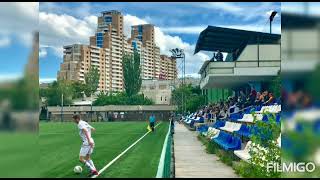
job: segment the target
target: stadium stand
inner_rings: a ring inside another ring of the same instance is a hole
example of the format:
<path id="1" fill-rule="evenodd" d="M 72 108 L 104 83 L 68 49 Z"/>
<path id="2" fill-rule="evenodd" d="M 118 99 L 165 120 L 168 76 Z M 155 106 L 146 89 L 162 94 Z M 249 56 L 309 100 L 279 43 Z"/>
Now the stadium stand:
<path id="1" fill-rule="evenodd" d="M 191 114 L 185 117 L 184 124 L 187 126 L 192 127 L 196 123 L 205 121 L 206 123 L 202 124 L 195 129 L 200 135 L 204 136 L 213 143 L 215 143 L 225 151 L 232 151 L 235 156 L 244 161 L 249 162 L 251 157 L 249 152 L 252 145 L 251 139 L 253 135 L 257 135 L 264 139 L 270 135 L 271 130 L 266 132 L 261 131 L 256 124 L 256 122 L 260 121 L 264 123 L 269 123 L 269 119 L 273 116 L 275 116 L 276 121 L 279 125 L 281 118 L 280 114 L 281 110 L 281 104 L 279 99 L 272 104 L 247 104 L 247 106 L 241 109 L 234 111 L 234 107 L 237 106 L 237 100 L 231 98 L 231 100 L 227 102 L 222 102 L 206 106 Z M 281 148 L 281 134 L 277 139 L 277 145 Z M 228 114 L 225 116 L 219 116 L 224 109 L 229 109 L 224 113 Z M 265 150 L 265 148 L 258 146 L 260 148 Z M 230 101 L 235 101 L 231 103 Z"/>

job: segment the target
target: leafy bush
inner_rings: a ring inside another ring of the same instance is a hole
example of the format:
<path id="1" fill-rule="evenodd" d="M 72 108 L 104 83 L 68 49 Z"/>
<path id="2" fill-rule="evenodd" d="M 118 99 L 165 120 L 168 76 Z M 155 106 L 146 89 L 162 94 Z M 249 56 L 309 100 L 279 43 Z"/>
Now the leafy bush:
<path id="1" fill-rule="evenodd" d="M 250 162 L 253 177 L 280 177 L 281 173 L 279 172 L 267 171 L 267 163 L 275 163 L 280 165 L 281 161 L 281 151 L 279 146 L 278 146 L 276 141 L 280 134 L 281 130 L 279 124 L 277 124 L 275 115 L 267 113 L 265 115 L 269 116 L 268 122 L 254 120 L 258 128 L 258 132 L 254 133 L 252 139 L 252 145 L 249 152 L 251 156 Z M 240 175 L 244 176 L 243 174 Z"/>
<path id="2" fill-rule="evenodd" d="M 107 95 L 103 94 L 98 95 L 98 98 L 93 103 L 94 106 L 114 105 L 153 105 L 154 103 L 152 100 L 145 97 L 141 94 L 133 95 L 130 97 L 129 97 L 124 93 L 119 93 L 115 94 L 111 93 Z"/>
<path id="3" fill-rule="evenodd" d="M 198 138 L 203 144 L 206 148 L 206 152 L 209 154 L 214 154 L 216 153 L 216 149 L 217 149 L 216 145 L 209 140 L 204 136 L 200 135 L 198 135 Z"/>
<path id="4" fill-rule="evenodd" d="M 222 162 L 229 166 L 232 166 L 233 160 L 233 151 L 225 151 L 221 149 L 218 149 L 216 152 L 217 156 L 219 157 Z"/>

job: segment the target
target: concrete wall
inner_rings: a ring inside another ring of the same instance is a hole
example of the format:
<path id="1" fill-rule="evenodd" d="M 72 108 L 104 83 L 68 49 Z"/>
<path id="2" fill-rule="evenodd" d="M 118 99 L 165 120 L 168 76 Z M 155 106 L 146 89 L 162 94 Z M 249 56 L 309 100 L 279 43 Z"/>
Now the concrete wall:
<path id="1" fill-rule="evenodd" d="M 155 104 L 169 105 L 171 101 L 171 91 L 172 93 L 171 86 L 173 82 L 174 81 L 168 80 L 143 80 L 142 82 L 141 89 L 140 93 L 142 93 L 147 97 L 153 100 Z"/>
<path id="2" fill-rule="evenodd" d="M 272 61 L 276 60 L 280 61 L 281 57 L 280 56 L 281 46 L 278 44 L 274 45 L 268 44 L 265 45 L 263 44 L 258 45 L 248 45 L 241 54 L 238 59 L 237 62 L 246 61 L 259 61 L 257 60 L 266 61 Z M 258 46 L 259 48 L 259 54 L 258 52 Z"/>
<path id="3" fill-rule="evenodd" d="M 63 110 L 62 121 L 66 122 L 68 121 L 72 121 L 72 116 L 75 114 L 80 114 L 82 119 L 89 121 L 130 121 L 146 121 L 153 112 L 156 116 L 157 120 L 161 120 L 164 121 L 169 120 L 171 113 L 175 111 L 176 107 L 174 106 L 157 105 L 147 106 L 116 106 L 110 105 L 112 106 L 93 106 L 91 111 L 91 106 L 64 107 Z M 61 121 L 61 107 L 48 107 L 48 120 L 59 122 Z"/>

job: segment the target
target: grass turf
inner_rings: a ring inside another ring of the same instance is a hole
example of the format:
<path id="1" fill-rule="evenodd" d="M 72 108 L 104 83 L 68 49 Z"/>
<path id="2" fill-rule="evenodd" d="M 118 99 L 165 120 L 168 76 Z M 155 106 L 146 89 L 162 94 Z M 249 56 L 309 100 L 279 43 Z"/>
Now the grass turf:
<path id="1" fill-rule="evenodd" d="M 1 141 L 0 150 L 0 177 L 4 178 L 5 177 L 14 177 L 18 178 L 25 177 L 39 177 L 38 168 L 39 150 L 37 144 L 38 138 L 38 134 L 34 133 L 9 132 L 8 132 L 0 132 L 0 143 Z"/>
<path id="2" fill-rule="evenodd" d="M 73 172 L 73 167 L 76 165 L 81 165 L 78 158 L 81 142 L 78 132 L 77 127 L 74 123 L 40 123 L 39 143 L 40 147 L 40 177 L 85 177 L 88 173 L 87 169 L 82 165 L 84 170 L 82 174 L 78 175 Z M 168 129 L 168 122 L 162 122 L 156 129 L 156 133 L 150 133 L 146 136 L 98 177 L 155 177 L 162 148 L 163 143 Z M 96 132 L 92 133 L 96 144 L 92 158 L 96 166 L 99 170 L 138 139 L 147 132 L 145 122 L 110 122 L 108 123 L 90 123 L 96 128 Z"/>

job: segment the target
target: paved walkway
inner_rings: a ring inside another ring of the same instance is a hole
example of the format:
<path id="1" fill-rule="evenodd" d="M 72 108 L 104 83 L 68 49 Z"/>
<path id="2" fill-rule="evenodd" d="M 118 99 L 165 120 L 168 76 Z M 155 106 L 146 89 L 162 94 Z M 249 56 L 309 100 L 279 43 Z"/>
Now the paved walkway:
<path id="1" fill-rule="evenodd" d="M 195 177 L 203 178 L 225 178 L 229 177 L 230 178 L 234 178 L 238 177 L 232 168 L 219 161 L 217 156 L 213 154 L 207 154 L 204 146 L 197 138 L 197 133 L 193 131 L 190 131 L 182 124 L 175 123 L 175 127 L 174 142 L 175 164 L 175 178 L 197 178 Z"/>

